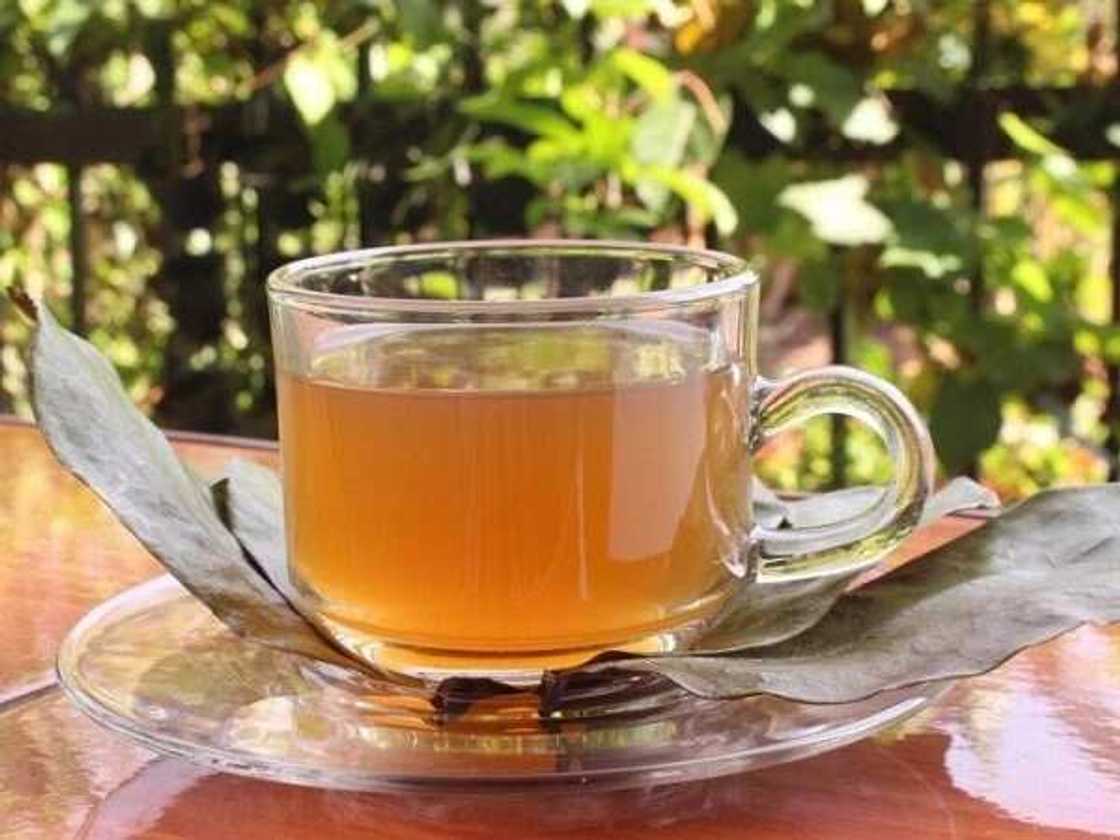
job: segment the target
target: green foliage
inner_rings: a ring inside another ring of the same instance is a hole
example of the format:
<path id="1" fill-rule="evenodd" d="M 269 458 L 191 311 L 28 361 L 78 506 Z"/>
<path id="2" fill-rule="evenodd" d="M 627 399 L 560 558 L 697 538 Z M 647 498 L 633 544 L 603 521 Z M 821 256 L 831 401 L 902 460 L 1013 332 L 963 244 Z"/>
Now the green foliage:
<path id="1" fill-rule="evenodd" d="M 906 86 L 947 102 L 973 72 L 972 0 L 939 3 L 610 0 L 505 3 L 363 0 L 209 0 L 20 0 L 0 6 L 0 104 L 28 108 L 178 105 L 232 108 L 222 143 L 200 150 L 191 145 L 134 169 L 97 167 L 85 171 L 91 337 L 119 366 L 135 399 L 165 422 L 268 434 L 274 420 L 260 279 L 278 261 L 308 253 L 381 242 L 519 234 L 650 238 L 741 251 L 776 279 L 766 293 L 769 318 L 798 306 L 825 316 L 844 303 L 853 360 L 891 375 L 927 413 L 947 472 L 979 461 L 987 479 L 1012 497 L 1048 484 L 1099 478 L 1104 427 L 1105 362 L 1120 362 L 1120 331 L 1109 325 L 1107 190 L 1113 190 L 1113 164 L 1078 162 L 1051 137 L 1051 127 L 1007 111 L 999 122 L 1017 157 L 990 167 L 985 211 L 973 208 L 962 168 L 901 127 L 883 91 Z M 1103 76 L 1109 65 L 1092 38 L 1095 3 L 992 0 L 992 47 L 980 83 L 1060 84 Z M 0 286 L 15 279 L 60 301 L 71 293 L 65 169 L 43 165 L 0 168 Z M 786 486 L 826 484 L 830 474 L 827 424 L 814 425 L 769 473 Z M 23 408 L 26 376 L 17 348 L 26 339 L 26 325 L 7 317 L 0 326 L 3 406 Z M 907 151 L 893 159 L 845 165 L 821 161 L 819 145 L 843 141 L 870 147 L 896 142 Z M 775 139 L 776 153 L 753 159 L 736 147 L 736 98 Z M 863 430 L 848 435 L 849 476 L 880 479 L 890 464 Z"/>
<path id="2" fill-rule="evenodd" d="M 942 383 L 930 413 L 930 431 L 938 443 L 938 454 L 948 469 L 954 472 L 964 469 L 973 458 L 996 442 L 1001 426 L 1000 403 L 999 395 L 989 382 L 949 378 Z"/>
<path id="3" fill-rule="evenodd" d="M 719 233 L 729 236 L 737 226 L 737 214 L 725 193 L 705 175 L 721 148 L 729 117 L 726 105 L 705 114 L 662 61 L 621 46 L 607 51 L 584 67 L 555 62 L 545 53 L 486 93 L 461 101 L 458 112 L 483 123 L 505 125 L 521 133 L 516 139 L 490 137 L 467 145 L 463 153 L 480 166 L 484 177 L 499 178 L 515 175 L 530 181 L 543 192 L 530 217 L 534 226 L 553 222 L 569 233 L 633 236 L 681 218 L 683 204 L 690 209 L 689 225 L 700 230 L 711 221 Z M 563 73 L 562 84 L 542 87 L 537 71 Z"/>

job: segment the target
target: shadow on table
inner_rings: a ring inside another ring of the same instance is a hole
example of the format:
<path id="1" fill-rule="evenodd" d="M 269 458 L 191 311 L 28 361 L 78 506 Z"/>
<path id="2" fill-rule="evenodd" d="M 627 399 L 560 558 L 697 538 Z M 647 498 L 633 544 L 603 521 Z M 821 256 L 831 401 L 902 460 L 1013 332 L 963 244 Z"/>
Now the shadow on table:
<path id="1" fill-rule="evenodd" d="M 99 840 L 133 838 L 237 838 L 244 840 L 308 837 L 357 838 L 552 837 L 594 829 L 595 838 L 763 838 L 944 837 L 957 835 L 955 810 L 946 799 L 968 798 L 952 790 L 941 763 L 948 740 L 940 735 L 918 735 L 889 744 L 867 741 L 814 759 L 739 776 L 649 789 L 611 792 L 571 791 L 548 794 L 351 794 L 280 785 L 215 773 L 172 760 L 154 761 L 105 800 L 91 816 L 80 837 Z"/>

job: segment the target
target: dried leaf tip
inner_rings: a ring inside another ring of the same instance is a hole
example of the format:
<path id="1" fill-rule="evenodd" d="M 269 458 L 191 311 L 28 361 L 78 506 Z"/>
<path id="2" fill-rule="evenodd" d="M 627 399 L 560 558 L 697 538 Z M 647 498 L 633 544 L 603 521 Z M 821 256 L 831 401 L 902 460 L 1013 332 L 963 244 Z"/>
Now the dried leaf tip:
<path id="1" fill-rule="evenodd" d="M 7 292 L 8 296 L 19 311 L 30 321 L 37 323 L 39 319 L 38 304 L 29 294 L 21 281 L 17 280 L 8 285 Z"/>

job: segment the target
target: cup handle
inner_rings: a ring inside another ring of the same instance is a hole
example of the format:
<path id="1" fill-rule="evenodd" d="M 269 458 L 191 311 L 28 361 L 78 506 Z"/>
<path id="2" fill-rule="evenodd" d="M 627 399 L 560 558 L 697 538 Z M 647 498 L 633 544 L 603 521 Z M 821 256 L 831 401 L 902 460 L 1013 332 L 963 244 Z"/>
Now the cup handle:
<path id="1" fill-rule="evenodd" d="M 752 533 L 758 560 L 757 581 L 763 583 L 800 580 L 856 571 L 871 565 L 899 544 L 915 528 L 933 486 L 935 458 L 930 436 L 915 408 L 896 387 L 857 368 L 830 366 L 801 372 L 779 381 L 756 380 L 754 395 L 756 410 L 751 441 L 752 451 L 784 429 L 825 413 L 854 417 L 874 429 L 884 441 L 895 465 L 892 481 L 873 505 L 851 518 L 827 525 L 777 530 L 756 525 Z"/>

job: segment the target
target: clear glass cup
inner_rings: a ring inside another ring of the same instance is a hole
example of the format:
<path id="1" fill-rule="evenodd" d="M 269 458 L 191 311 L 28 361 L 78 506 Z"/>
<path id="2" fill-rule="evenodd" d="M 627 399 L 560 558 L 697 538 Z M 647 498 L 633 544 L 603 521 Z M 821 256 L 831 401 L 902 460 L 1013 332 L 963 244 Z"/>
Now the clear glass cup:
<path id="1" fill-rule="evenodd" d="M 651 652 L 685 648 L 740 588 L 854 572 L 875 562 L 913 530 L 931 487 L 934 461 L 927 433 L 912 406 L 892 385 L 853 368 L 824 367 L 773 382 L 756 372 L 759 280 L 740 258 L 712 252 L 634 243 L 526 240 L 427 244 L 342 253 L 288 264 L 270 276 L 268 288 L 277 373 L 289 569 L 299 593 L 324 628 L 347 650 L 386 669 L 432 678 L 462 673 L 510 678 L 578 663 L 605 649 Z M 752 454 L 762 442 L 787 427 L 828 412 L 857 417 L 881 434 L 896 464 L 892 482 L 874 506 L 844 522 L 804 529 L 767 529 L 751 520 Z"/>

